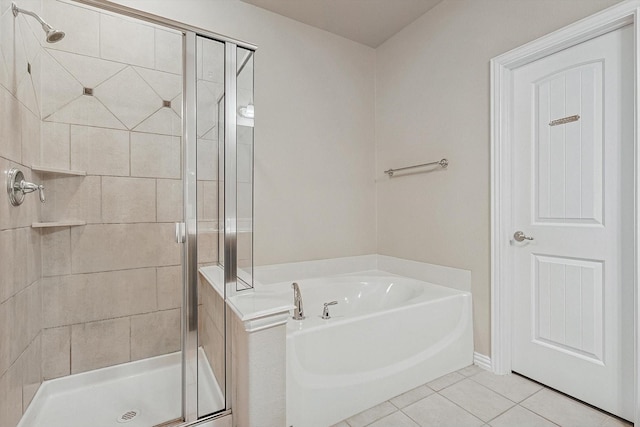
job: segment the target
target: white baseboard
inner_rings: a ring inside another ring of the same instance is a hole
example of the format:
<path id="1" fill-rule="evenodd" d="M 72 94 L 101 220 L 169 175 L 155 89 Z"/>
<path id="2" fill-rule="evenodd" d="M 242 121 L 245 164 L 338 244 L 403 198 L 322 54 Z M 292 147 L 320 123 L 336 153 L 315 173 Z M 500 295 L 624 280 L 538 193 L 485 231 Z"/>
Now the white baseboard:
<path id="1" fill-rule="evenodd" d="M 492 371 L 492 365 L 491 358 L 485 355 L 475 352 L 474 353 L 474 364 L 485 370 Z"/>

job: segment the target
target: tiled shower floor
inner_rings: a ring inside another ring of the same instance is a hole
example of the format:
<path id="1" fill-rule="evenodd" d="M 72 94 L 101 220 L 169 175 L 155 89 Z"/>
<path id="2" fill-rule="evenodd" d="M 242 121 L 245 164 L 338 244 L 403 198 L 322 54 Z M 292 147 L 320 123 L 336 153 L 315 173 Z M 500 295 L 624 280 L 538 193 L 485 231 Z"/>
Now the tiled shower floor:
<path id="1" fill-rule="evenodd" d="M 620 427 L 633 425 L 517 375 L 498 376 L 473 365 L 435 380 L 374 407 L 337 424 L 333 427 L 472 427 L 481 426 L 504 427 Z"/>
<path id="2" fill-rule="evenodd" d="M 115 427 L 125 425 L 129 427 L 148 427 L 178 418 L 181 414 L 181 357 L 180 352 L 101 369 L 45 382 L 40 388 L 22 419 L 18 427 Z M 220 389 L 202 351 L 200 351 L 199 366 L 200 381 L 199 400 L 201 413 L 211 413 L 224 407 L 224 400 Z M 128 413 L 130 418 L 133 411 L 137 414 L 124 424 L 117 419 Z"/>

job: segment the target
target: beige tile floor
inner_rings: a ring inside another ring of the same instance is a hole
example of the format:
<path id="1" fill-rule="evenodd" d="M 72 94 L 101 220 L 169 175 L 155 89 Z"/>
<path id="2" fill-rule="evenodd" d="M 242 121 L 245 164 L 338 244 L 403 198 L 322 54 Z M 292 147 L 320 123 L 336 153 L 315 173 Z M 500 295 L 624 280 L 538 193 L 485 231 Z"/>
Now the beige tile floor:
<path id="1" fill-rule="evenodd" d="M 614 417 L 518 375 L 497 376 L 474 365 L 444 376 L 367 410 L 337 424 L 332 427 L 436 427 L 474 427 L 478 426 L 505 427 L 617 427 L 632 426 L 632 424 Z"/>

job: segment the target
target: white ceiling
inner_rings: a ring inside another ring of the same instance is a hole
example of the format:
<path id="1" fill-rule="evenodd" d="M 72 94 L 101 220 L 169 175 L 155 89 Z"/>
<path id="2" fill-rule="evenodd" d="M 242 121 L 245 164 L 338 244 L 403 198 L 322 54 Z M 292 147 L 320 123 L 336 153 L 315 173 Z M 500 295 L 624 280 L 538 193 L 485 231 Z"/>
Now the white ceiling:
<path id="1" fill-rule="evenodd" d="M 242 0 L 242 1 L 307 24 L 333 33 L 375 48 L 443 0 Z"/>

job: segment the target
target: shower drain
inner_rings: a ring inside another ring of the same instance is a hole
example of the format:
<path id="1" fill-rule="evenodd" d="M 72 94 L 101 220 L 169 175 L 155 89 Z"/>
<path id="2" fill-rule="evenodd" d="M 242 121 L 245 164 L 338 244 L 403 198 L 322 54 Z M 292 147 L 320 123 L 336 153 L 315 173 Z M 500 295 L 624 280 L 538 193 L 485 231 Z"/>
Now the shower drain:
<path id="1" fill-rule="evenodd" d="M 131 410 L 126 412 L 117 418 L 118 423 L 126 423 L 131 421 L 136 418 L 139 414 L 139 410 Z"/>

